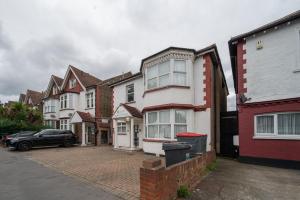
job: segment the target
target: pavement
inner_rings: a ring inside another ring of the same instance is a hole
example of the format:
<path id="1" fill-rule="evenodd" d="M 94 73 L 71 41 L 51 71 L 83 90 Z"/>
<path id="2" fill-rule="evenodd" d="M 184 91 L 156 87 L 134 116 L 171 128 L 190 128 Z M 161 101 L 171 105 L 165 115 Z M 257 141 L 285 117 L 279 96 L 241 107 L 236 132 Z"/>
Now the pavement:
<path id="1" fill-rule="evenodd" d="M 100 188 L 94 187 L 81 181 L 65 175 L 43 166 L 27 159 L 19 152 L 10 152 L 4 148 L 0 148 L 0 199 L 21 200 L 32 200 L 36 199 L 47 200 L 56 200 L 60 199 L 69 200 L 120 200 L 118 197 Z"/>
<path id="2" fill-rule="evenodd" d="M 240 163 L 234 160 L 219 158 L 217 161 L 217 169 L 204 178 L 192 193 L 190 200 L 300 200 L 300 170 L 294 170 L 277 168 Z"/>

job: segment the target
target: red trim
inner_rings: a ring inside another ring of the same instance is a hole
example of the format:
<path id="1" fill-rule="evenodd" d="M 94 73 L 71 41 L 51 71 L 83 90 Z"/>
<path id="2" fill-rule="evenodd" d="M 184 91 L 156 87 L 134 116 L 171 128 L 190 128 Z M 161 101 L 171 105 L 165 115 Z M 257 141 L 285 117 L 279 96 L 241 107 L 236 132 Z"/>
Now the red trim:
<path id="1" fill-rule="evenodd" d="M 196 133 L 188 132 L 183 132 L 181 133 L 177 133 L 176 136 L 179 137 L 198 137 L 207 136 L 207 134 Z"/>
<path id="2" fill-rule="evenodd" d="M 205 107 L 207 108 L 211 107 L 211 93 L 212 89 L 211 85 L 212 73 L 211 71 L 213 66 L 211 58 L 209 54 L 205 54 L 203 57 L 203 58 L 205 61 L 205 63 L 203 65 L 204 70 L 203 75 L 206 78 L 203 81 L 203 82 L 205 85 L 205 87 L 203 89 L 204 95 Z"/>
<path id="3" fill-rule="evenodd" d="M 152 89 L 146 90 L 143 94 L 143 98 L 145 94 L 148 93 L 156 91 L 163 90 L 171 88 L 187 89 L 190 89 L 190 86 L 186 86 L 174 85 L 167 85 L 169 86 L 165 86 Z"/>
<path id="4" fill-rule="evenodd" d="M 181 104 L 171 103 L 169 104 L 165 104 L 153 106 L 145 107 L 142 111 L 142 113 L 149 111 L 161 110 L 170 109 L 192 109 L 197 112 L 198 111 L 205 111 L 207 107 L 202 105 L 196 106 L 195 106 L 191 104 Z"/>
<path id="5" fill-rule="evenodd" d="M 300 97 L 296 98 L 294 98 L 284 99 L 268 101 L 255 102 L 251 103 L 239 104 L 240 107 L 251 107 L 256 106 L 254 107 L 264 106 L 273 105 L 277 104 L 277 105 L 290 103 L 297 102 L 299 103 L 300 101 Z"/>

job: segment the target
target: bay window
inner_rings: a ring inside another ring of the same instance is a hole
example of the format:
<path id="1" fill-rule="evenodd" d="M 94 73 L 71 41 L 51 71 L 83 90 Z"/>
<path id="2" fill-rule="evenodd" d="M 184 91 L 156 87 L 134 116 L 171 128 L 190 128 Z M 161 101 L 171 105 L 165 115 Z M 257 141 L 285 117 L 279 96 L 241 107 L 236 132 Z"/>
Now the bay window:
<path id="1" fill-rule="evenodd" d="M 152 89 L 169 85 L 175 85 L 186 86 L 187 84 L 186 60 L 174 60 L 174 62 L 168 61 L 163 62 L 147 68 L 146 71 L 146 79 L 147 89 Z M 170 64 L 173 63 L 172 65 Z"/>
<path id="2" fill-rule="evenodd" d="M 44 108 L 44 112 L 46 113 L 48 113 L 53 112 L 51 113 L 55 112 L 55 101 L 51 100 L 47 100 L 49 101 L 45 101 Z"/>
<path id="3" fill-rule="evenodd" d="M 126 134 L 126 123 L 124 122 L 118 122 L 117 125 L 117 133 L 120 134 Z"/>
<path id="4" fill-rule="evenodd" d="M 175 110 L 171 109 L 173 110 L 163 110 L 159 111 L 147 112 L 145 116 L 146 117 L 145 122 L 146 122 L 145 131 L 145 137 L 147 138 L 164 139 L 173 139 L 176 137 L 176 133 L 180 132 L 187 131 L 186 111 L 182 110 Z"/>
<path id="5" fill-rule="evenodd" d="M 86 94 L 86 108 L 94 108 L 94 93 L 92 92 L 90 92 Z"/>
<path id="6" fill-rule="evenodd" d="M 285 137 L 300 137 L 300 112 L 296 112 L 294 113 L 275 113 L 259 115 L 255 116 L 255 136 L 264 136 Z"/>
<path id="7" fill-rule="evenodd" d="M 70 94 L 64 94 L 60 96 L 60 108 L 63 109 L 69 109 L 73 108 L 73 94 L 69 93 Z"/>

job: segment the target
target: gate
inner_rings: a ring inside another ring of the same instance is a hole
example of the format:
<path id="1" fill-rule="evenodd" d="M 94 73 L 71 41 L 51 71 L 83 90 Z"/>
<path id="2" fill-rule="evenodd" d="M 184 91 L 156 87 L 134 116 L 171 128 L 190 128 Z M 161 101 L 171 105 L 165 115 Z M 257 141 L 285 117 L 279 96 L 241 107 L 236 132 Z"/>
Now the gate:
<path id="1" fill-rule="evenodd" d="M 237 111 L 230 111 L 228 112 L 223 112 L 221 113 L 220 126 L 220 155 L 224 156 L 233 157 L 237 157 L 238 155 L 238 147 L 234 146 L 233 141 L 233 137 L 234 135 L 238 135 L 238 120 Z"/>

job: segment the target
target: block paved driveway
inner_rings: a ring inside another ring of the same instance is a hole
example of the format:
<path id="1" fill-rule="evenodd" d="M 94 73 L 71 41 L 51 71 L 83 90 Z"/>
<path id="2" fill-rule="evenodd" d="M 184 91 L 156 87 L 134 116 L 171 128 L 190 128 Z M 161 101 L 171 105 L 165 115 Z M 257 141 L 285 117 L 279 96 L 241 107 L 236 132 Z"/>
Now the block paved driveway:
<path id="1" fill-rule="evenodd" d="M 245 164 L 232 160 L 220 158 L 217 162 L 217 169 L 204 178 L 192 193 L 190 200 L 236 200 L 234 199 L 241 200 L 300 200 L 300 170 L 293 170 L 270 167 L 255 165 Z"/>
<path id="2" fill-rule="evenodd" d="M 64 173 L 64 174 L 78 178 L 87 183 L 99 187 L 103 190 L 113 194 L 124 199 L 139 199 L 139 170 L 142 165 L 142 161 L 149 158 L 154 158 L 150 155 L 146 155 L 142 152 L 136 152 L 132 153 L 112 150 L 112 146 L 102 146 L 100 147 L 82 147 L 60 148 L 37 149 L 27 152 L 22 152 L 26 158 L 37 162 L 48 167 Z"/>

